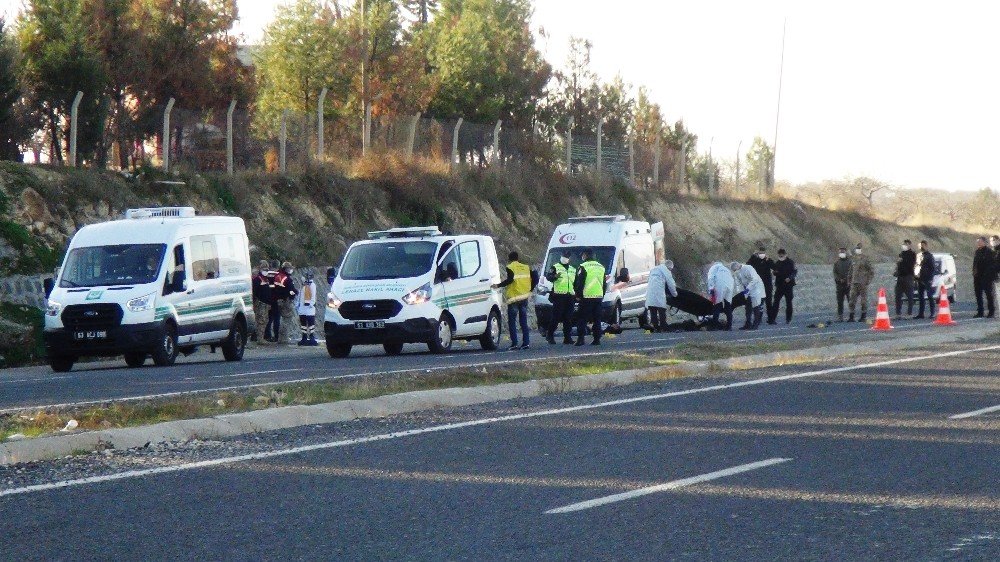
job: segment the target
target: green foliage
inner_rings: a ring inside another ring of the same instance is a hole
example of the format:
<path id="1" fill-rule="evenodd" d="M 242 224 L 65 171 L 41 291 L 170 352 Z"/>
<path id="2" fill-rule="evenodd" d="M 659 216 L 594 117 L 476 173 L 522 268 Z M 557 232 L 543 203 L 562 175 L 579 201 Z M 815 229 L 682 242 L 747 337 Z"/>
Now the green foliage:
<path id="1" fill-rule="evenodd" d="M 16 367 L 24 365 L 45 357 L 45 351 L 42 333 L 44 321 L 43 312 L 37 308 L 6 303 L 0 303 L 0 318 L 18 325 L 31 327 L 30 342 L 27 346 L 19 345 L 7 348 L 0 348 L 0 367 Z M 0 330 L 10 329 L 0 323 Z"/>
<path id="2" fill-rule="evenodd" d="M 20 57 L 16 45 L 9 35 L 5 20 L 0 17 L 0 160 L 21 160 L 20 145 L 29 138 L 32 132 L 30 127 L 23 115 L 24 109 L 21 100 L 23 93 L 19 77 Z"/>
<path id="3" fill-rule="evenodd" d="M 750 186 L 754 186 L 762 193 L 770 193 L 773 189 L 774 182 L 773 181 L 771 166 L 774 158 L 774 153 L 773 149 L 763 138 L 758 136 L 754 140 L 746 156 L 747 182 Z"/>

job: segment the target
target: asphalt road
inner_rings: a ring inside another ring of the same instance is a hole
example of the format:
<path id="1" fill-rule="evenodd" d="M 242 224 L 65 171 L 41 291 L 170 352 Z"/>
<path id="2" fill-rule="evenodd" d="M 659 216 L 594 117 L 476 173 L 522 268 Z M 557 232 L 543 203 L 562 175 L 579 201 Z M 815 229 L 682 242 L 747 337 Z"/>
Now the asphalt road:
<path id="1" fill-rule="evenodd" d="M 59 489 L 0 489 L 0 557 L 14 559 L 591 560 L 1000 560 L 1000 411 L 985 412 L 960 419 L 951 418 L 1000 404 L 1000 341 L 853 358 L 816 366 L 772 369 L 570 395 L 550 395 L 514 406 L 504 404 L 408 417 L 366 434 L 344 424 L 297 430 L 291 435 L 308 435 L 306 449 L 270 449 L 263 458 L 228 458 L 210 466 L 183 464 L 197 456 L 158 461 L 137 456 L 135 466 L 169 466 L 168 473 L 111 474 L 109 481 L 75 482 Z M 263 440 L 289 439 L 288 431 Z"/>
<path id="2" fill-rule="evenodd" d="M 873 336 L 866 326 L 855 323 L 837 323 L 823 329 L 810 329 L 805 326 L 818 321 L 831 319 L 829 315 L 804 315 L 795 318 L 791 324 L 765 325 L 759 331 L 695 332 L 672 334 L 649 334 L 637 329 L 626 329 L 620 336 L 604 338 L 600 347 L 550 346 L 535 332 L 531 350 L 484 352 L 477 343 L 457 343 L 451 353 L 441 356 L 430 354 L 425 345 L 407 345 L 402 356 L 387 357 L 380 346 L 357 346 L 349 359 L 331 359 L 324 348 L 272 347 L 250 348 L 242 362 L 228 363 L 222 360 L 221 352 L 214 355 L 203 349 L 170 367 L 127 368 L 122 360 L 79 363 L 71 373 L 58 374 L 43 366 L 0 371 L 0 412 L 32 407 L 57 406 L 252 386 L 269 383 L 324 379 L 355 378 L 389 373 L 432 370 L 614 352 L 662 350 L 686 342 L 728 341 L 741 343 L 754 342 L 804 341 L 821 345 L 854 341 Z M 928 321 L 905 320 L 897 323 L 895 333 L 916 333 L 938 329 Z M 959 321 L 971 321 L 972 311 L 958 306 L 953 313 Z M 738 326 L 742 317 L 739 312 L 734 321 Z"/>

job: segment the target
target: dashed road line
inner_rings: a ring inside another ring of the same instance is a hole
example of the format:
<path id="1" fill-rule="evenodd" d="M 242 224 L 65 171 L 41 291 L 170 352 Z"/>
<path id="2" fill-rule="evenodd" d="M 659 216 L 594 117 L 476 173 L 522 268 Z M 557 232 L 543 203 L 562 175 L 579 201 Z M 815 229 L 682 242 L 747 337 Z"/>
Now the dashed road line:
<path id="1" fill-rule="evenodd" d="M 954 415 L 949 417 L 949 419 L 957 420 L 970 418 L 985 414 L 996 412 L 1000 412 L 1000 405 L 999 405 L 989 407 L 969 412 Z"/>

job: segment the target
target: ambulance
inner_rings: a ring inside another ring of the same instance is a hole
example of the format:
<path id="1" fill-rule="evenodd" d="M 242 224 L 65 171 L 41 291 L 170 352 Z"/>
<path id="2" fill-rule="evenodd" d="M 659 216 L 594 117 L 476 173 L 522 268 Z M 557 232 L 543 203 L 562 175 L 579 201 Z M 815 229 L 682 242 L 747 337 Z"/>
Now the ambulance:
<path id="1" fill-rule="evenodd" d="M 501 281 L 500 267 L 493 238 L 482 235 L 446 235 L 436 226 L 371 231 L 367 240 L 356 242 L 350 246 L 334 276 L 328 296 L 324 328 L 328 353 L 333 358 L 349 357 L 353 347 L 360 345 L 382 345 L 386 355 L 398 355 L 406 343 L 424 343 L 432 353 L 444 353 L 450 350 L 455 340 L 478 341 L 483 349 L 494 350 L 498 347 L 501 333 L 503 296 L 501 290 L 492 287 Z"/>
<path id="2" fill-rule="evenodd" d="M 581 251 L 592 248 L 596 260 L 604 266 L 607 273 L 605 298 L 602 304 L 602 320 L 607 324 L 620 326 L 623 321 L 634 320 L 644 327 L 648 320 L 645 301 L 649 272 L 664 255 L 664 229 L 662 223 L 651 224 L 622 215 L 574 217 L 556 227 L 550 239 L 541 272 L 542 276 L 533 298 L 539 327 L 544 333 L 552 317 L 552 304 L 548 297 L 553 285 L 544 278 L 544 272 L 560 261 L 563 251 L 570 251 L 571 266 L 579 267 Z"/>
<path id="3" fill-rule="evenodd" d="M 134 209 L 126 211 L 124 219 L 86 226 L 73 236 L 48 298 L 43 335 L 50 365 L 55 372 L 69 371 L 80 357 L 123 355 L 128 366 L 141 367 L 150 356 L 157 366 L 173 365 L 179 353 L 187 355 L 204 345 L 221 348 L 225 361 L 241 361 L 249 332 L 256 327 L 252 303 L 248 238 L 242 218 L 198 215 L 192 207 Z"/>

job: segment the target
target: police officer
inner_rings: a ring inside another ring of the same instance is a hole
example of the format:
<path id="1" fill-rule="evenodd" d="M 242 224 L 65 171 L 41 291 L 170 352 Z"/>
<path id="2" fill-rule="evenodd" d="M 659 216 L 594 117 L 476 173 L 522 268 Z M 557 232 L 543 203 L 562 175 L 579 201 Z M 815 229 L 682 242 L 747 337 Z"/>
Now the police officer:
<path id="1" fill-rule="evenodd" d="M 851 260 L 851 285 L 849 303 L 850 309 L 849 322 L 854 322 L 858 299 L 861 301 L 861 314 L 858 321 L 863 323 L 866 319 L 868 304 L 868 289 L 875 272 L 870 260 L 863 252 L 861 243 L 858 242 Z"/>
<path id="2" fill-rule="evenodd" d="M 930 317 L 935 317 L 935 298 L 933 282 L 935 271 L 935 261 L 933 255 L 929 250 L 929 246 L 926 240 L 920 241 L 920 251 L 917 257 L 917 263 L 915 267 L 919 297 L 919 312 L 915 319 L 924 319 L 925 299 L 928 303 L 929 307 Z"/>
<path id="3" fill-rule="evenodd" d="M 767 255 L 765 246 L 760 245 L 756 254 L 752 255 L 746 263 L 754 268 L 761 280 L 765 291 L 764 304 L 764 310 L 769 312 L 773 304 L 773 277 L 772 272 L 775 262 Z"/>
<path id="4" fill-rule="evenodd" d="M 780 309 L 780 302 L 784 297 L 786 305 L 785 315 L 787 324 L 791 321 L 793 314 L 793 303 L 794 295 L 793 288 L 796 283 L 797 269 L 793 260 L 787 256 L 786 252 L 783 248 L 778 250 L 778 258 L 773 267 L 775 287 L 773 304 L 769 314 L 768 324 L 774 325 Z"/>
<path id="5" fill-rule="evenodd" d="M 253 307 L 255 315 L 256 329 L 251 338 L 255 341 L 263 337 L 262 341 L 269 341 L 270 337 L 267 335 L 266 328 L 268 324 L 270 301 L 270 288 L 271 280 L 268 276 L 273 276 L 269 264 L 266 260 L 261 260 L 257 270 L 252 277 L 252 285 Z"/>
<path id="6" fill-rule="evenodd" d="M 574 295 L 574 284 L 576 276 L 576 268 L 570 264 L 571 253 L 564 249 L 558 263 L 554 264 L 546 273 L 546 277 L 552 284 L 552 289 L 549 295 L 549 299 L 553 306 L 552 315 L 547 329 L 546 338 L 549 344 L 556 344 L 554 337 L 557 324 L 561 323 L 563 327 L 563 344 L 573 344 L 571 325 L 573 308 L 575 300 Z"/>
<path id="7" fill-rule="evenodd" d="M 508 254 L 509 263 L 506 269 L 507 277 L 504 281 L 494 286 L 496 288 L 506 288 L 505 294 L 507 305 L 508 321 L 511 343 L 509 350 L 521 349 L 526 350 L 530 348 L 530 329 L 528 323 L 528 305 L 531 293 L 538 281 L 538 274 L 527 265 L 520 262 L 518 252 L 513 251 Z M 523 345 L 519 345 L 517 332 L 518 322 L 521 328 Z"/>
<path id="8" fill-rule="evenodd" d="M 900 250 L 902 250 L 898 256 L 894 276 L 896 277 L 895 290 L 895 316 L 897 320 L 901 318 L 902 302 L 904 295 L 907 302 L 908 316 L 912 316 L 913 310 L 914 270 L 916 263 L 916 254 L 911 248 L 911 244 L 910 240 L 904 240 Z"/>
<path id="9" fill-rule="evenodd" d="M 838 322 L 844 322 L 844 308 L 845 302 L 849 300 L 850 288 L 851 262 L 848 256 L 846 247 L 841 247 L 838 252 L 838 256 L 833 265 L 833 275 L 835 283 L 836 297 L 837 302 Z"/>
<path id="10" fill-rule="evenodd" d="M 588 323 L 593 323 L 593 340 L 592 345 L 600 345 L 600 339 L 602 335 L 601 318 L 601 308 L 605 292 L 606 269 L 601 263 L 593 259 L 594 254 L 592 249 L 586 249 L 581 254 L 581 263 L 578 269 L 574 283 L 575 293 L 580 302 L 577 327 L 578 334 L 576 346 L 584 346 Z"/>
<path id="11" fill-rule="evenodd" d="M 987 318 L 995 318 L 995 297 L 994 292 L 995 264 L 995 255 L 988 246 L 986 237 L 979 237 L 977 241 L 977 248 L 974 255 L 973 264 L 973 277 L 977 306 L 977 312 L 973 318 L 982 318 L 984 314 L 984 296 L 988 312 Z"/>

